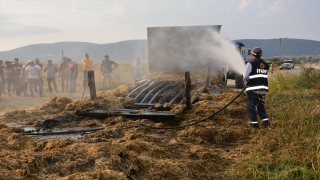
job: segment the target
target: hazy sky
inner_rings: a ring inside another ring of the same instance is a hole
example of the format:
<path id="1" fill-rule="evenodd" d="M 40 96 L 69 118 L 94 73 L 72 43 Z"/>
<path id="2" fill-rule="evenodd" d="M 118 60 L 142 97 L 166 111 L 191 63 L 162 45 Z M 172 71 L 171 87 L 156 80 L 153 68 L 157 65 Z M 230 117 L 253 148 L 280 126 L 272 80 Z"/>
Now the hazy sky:
<path id="1" fill-rule="evenodd" d="M 205 25 L 222 25 L 221 34 L 230 39 L 270 39 L 284 37 L 303 39 L 308 39 L 320 41 L 320 0 L 172 0 L 168 1 L 162 0 L 62 0 L 0 0 L 0 51 L 8 50 L 31 44 L 60 42 L 63 41 L 80 41 L 104 44 L 126 40 L 141 39 L 147 39 L 147 27 L 162 26 L 182 26 Z"/>

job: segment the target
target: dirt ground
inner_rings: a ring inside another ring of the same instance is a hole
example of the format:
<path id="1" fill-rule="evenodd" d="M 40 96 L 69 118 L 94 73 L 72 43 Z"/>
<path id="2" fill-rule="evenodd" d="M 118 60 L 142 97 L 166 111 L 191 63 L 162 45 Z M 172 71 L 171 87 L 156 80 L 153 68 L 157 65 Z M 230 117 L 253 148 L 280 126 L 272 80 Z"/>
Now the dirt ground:
<path id="1" fill-rule="evenodd" d="M 34 95 L 37 96 L 34 98 L 21 96 L 17 96 L 13 94 L 10 98 L 7 94 L 2 94 L 0 101 L 0 114 L 6 111 L 16 109 L 26 109 L 44 104 L 50 97 L 55 96 L 63 96 L 68 97 L 71 99 L 78 99 L 82 97 L 83 91 L 81 92 L 79 91 L 75 93 L 70 93 L 64 92 L 54 93 L 50 94 L 49 92 L 44 92 L 44 97 L 39 97 L 38 95 Z M 85 93 L 85 97 L 89 95 L 88 88 Z"/>
<path id="2" fill-rule="evenodd" d="M 39 105 L 31 109 L 6 111 L 0 118 L 0 141 L 1 145 L 0 156 L 0 179 L 185 179 L 224 179 L 228 178 L 226 174 L 228 168 L 238 160 L 238 156 L 242 153 L 248 153 L 246 149 L 240 146 L 248 142 L 254 135 L 254 131 L 249 128 L 245 107 L 245 95 L 243 94 L 226 109 L 217 115 L 199 124 L 182 129 L 160 130 L 145 128 L 140 126 L 162 127 L 184 125 L 200 120 L 210 115 L 225 105 L 238 93 L 227 88 L 222 88 L 223 94 L 205 93 L 201 94 L 198 100 L 190 110 L 183 110 L 182 105 L 173 105 L 170 109 L 178 113 L 174 119 L 168 119 L 162 118 L 154 120 L 146 119 L 133 119 L 113 116 L 103 119 L 91 118 L 79 116 L 76 112 L 97 108 L 123 108 L 134 101 L 125 98 L 134 83 L 129 83 L 116 89 L 99 92 L 96 100 L 90 101 L 89 97 L 80 100 L 75 96 L 71 98 L 67 95 L 61 94 L 39 101 Z M 104 127 L 104 129 L 90 134 L 85 134 L 78 139 L 68 138 L 63 138 L 40 140 L 34 137 L 22 135 L 22 130 L 15 127 L 10 127 L 5 123 L 20 123 L 31 126 L 39 127 L 39 122 L 49 118 L 67 114 L 70 118 L 61 126 L 68 127 L 80 127 L 87 128 Z"/>

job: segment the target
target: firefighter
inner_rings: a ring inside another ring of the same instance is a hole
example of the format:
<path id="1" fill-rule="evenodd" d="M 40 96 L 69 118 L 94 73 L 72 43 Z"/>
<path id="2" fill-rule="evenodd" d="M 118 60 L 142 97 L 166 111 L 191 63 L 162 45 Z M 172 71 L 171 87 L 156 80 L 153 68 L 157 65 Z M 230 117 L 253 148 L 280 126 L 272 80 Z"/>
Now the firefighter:
<path id="1" fill-rule="evenodd" d="M 259 128 L 259 124 L 257 118 L 257 112 L 262 122 L 264 128 L 269 127 L 269 119 L 266 111 L 264 106 L 264 102 L 265 96 L 268 91 L 268 76 L 267 74 L 269 69 L 269 65 L 261 58 L 262 54 L 262 48 L 256 47 L 251 50 L 253 60 L 247 64 L 243 75 L 244 79 L 244 83 L 246 84 L 247 102 L 247 110 L 250 120 L 250 126 L 254 128 Z"/>

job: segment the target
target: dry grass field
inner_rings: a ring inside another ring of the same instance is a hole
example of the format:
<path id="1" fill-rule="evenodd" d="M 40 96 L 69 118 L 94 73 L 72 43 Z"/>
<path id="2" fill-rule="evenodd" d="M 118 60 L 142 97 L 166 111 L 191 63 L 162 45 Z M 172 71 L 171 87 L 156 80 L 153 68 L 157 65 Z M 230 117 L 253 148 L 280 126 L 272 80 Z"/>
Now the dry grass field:
<path id="1" fill-rule="evenodd" d="M 189 124 L 212 114 L 228 103 L 238 93 L 227 88 L 223 88 L 223 94 L 202 93 L 192 109 L 182 111 L 181 105 L 175 105 L 169 108 L 179 113 L 175 119 L 152 120 L 143 118 L 134 119 L 114 116 L 100 119 L 78 116 L 76 109 L 80 106 L 83 110 L 102 107 L 107 108 L 124 108 L 127 101 L 125 97 L 133 84 L 128 71 L 130 63 L 120 64 L 120 78 L 113 81 L 112 90 L 97 92 L 98 98 L 91 102 L 87 95 L 83 100 L 79 99 L 82 95 L 81 87 L 83 82 L 77 82 L 79 96 L 70 93 L 60 94 L 54 97 L 46 96 L 47 100 L 39 98 L 27 98 L 26 101 L 31 101 L 29 108 L 22 108 L 22 102 L 17 109 L 4 112 L 0 119 L 0 179 L 146 179 L 179 179 L 183 180 L 204 179 L 259 179 L 263 180 L 274 179 L 280 180 L 303 179 L 320 179 L 320 114 L 311 113 L 320 103 L 320 77 L 313 73 L 310 69 L 302 67 L 300 72 L 291 74 L 275 73 L 269 82 L 269 92 L 266 99 L 266 108 L 271 121 L 271 128 L 257 130 L 250 128 L 248 124 L 249 120 L 245 108 L 246 95 L 242 94 L 234 103 L 217 115 L 195 126 L 170 130 L 157 130 L 141 127 L 146 126 L 160 127 Z M 104 129 L 93 133 L 84 135 L 77 139 L 68 138 L 41 140 L 33 137 L 21 135 L 21 129 L 7 126 L 6 123 L 24 123 L 30 126 L 39 126 L 39 121 L 67 113 L 71 118 L 62 126 L 71 127 L 104 127 Z M 33 102 L 37 100 L 37 106 L 31 108 Z M 97 65 L 94 72 L 99 72 Z M 0 105 L 6 101 L 5 96 Z M 100 77 L 96 76 L 96 84 Z M 79 79 L 82 77 L 80 72 Z"/>

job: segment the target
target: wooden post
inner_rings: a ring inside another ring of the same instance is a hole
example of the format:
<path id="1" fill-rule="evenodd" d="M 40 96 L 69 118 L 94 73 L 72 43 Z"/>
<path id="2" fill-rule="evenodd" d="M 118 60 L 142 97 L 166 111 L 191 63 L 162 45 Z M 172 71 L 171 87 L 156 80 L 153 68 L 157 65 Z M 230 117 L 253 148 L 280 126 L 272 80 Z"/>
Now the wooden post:
<path id="1" fill-rule="evenodd" d="M 88 71 L 88 84 L 90 91 L 90 96 L 91 100 L 97 99 L 96 98 L 96 89 L 95 84 L 94 71 Z"/>
<path id="2" fill-rule="evenodd" d="M 191 100 L 191 83 L 190 72 L 188 71 L 186 72 L 185 73 L 185 92 L 186 102 L 186 106 L 189 110 L 190 109 L 192 105 Z"/>
<path id="3" fill-rule="evenodd" d="M 212 66 L 212 58 L 209 58 L 208 61 L 207 77 L 206 82 L 206 87 L 209 87 L 210 83 L 211 72 Z"/>

